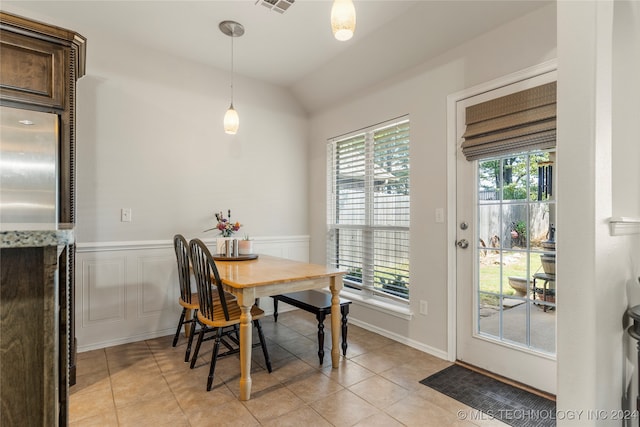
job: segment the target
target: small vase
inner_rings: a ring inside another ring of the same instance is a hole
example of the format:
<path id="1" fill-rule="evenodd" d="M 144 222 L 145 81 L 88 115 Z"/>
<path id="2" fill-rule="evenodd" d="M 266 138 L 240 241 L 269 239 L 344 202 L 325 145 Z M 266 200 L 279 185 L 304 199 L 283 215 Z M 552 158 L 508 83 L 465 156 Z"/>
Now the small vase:
<path id="1" fill-rule="evenodd" d="M 246 255 L 253 254 L 253 241 L 249 240 L 238 240 L 239 255 Z"/>

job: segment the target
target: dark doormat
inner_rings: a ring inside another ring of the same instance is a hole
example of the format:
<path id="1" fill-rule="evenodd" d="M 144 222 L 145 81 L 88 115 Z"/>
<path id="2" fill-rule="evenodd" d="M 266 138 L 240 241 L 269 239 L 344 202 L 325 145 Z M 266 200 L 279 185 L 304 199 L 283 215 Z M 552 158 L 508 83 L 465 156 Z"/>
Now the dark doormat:
<path id="1" fill-rule="evenodd" d="M 458 418 L 473 422 L 474 420 L 494 418 L 515 427 L 548 427 L 556 426 L 556 406 L 555 402 L 530 392 L 518 388 L 458 365 L 453 365 L 423 379 L 420 383 L 436 390 L 481 412 L 477 413 L 473 411 L 458 411 Z"/>

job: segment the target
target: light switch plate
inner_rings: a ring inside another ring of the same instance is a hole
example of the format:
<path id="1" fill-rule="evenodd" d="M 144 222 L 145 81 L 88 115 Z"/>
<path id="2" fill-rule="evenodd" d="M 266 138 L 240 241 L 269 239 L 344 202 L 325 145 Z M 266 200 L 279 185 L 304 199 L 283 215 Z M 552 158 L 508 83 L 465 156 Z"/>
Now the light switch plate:
<path id="1" fill-rule="evenodd" d="M 132 220 L 132 212 L 131 208 L 122 208 L 121 211 L 121 222 L 131 222 Z"/>

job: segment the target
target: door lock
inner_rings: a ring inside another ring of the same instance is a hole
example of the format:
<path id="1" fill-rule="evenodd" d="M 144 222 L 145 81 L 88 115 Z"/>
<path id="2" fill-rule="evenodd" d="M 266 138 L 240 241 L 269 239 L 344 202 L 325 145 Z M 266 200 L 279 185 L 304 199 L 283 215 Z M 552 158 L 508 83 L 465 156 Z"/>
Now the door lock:
<path id="1" fill-rule="evenodd" d="M 462 239 L 458 241 L 457 240 L 456 244 L 459 248 L 463 249 L 467 249 L 469 245 L 469 243 L 467 239 Z"/>

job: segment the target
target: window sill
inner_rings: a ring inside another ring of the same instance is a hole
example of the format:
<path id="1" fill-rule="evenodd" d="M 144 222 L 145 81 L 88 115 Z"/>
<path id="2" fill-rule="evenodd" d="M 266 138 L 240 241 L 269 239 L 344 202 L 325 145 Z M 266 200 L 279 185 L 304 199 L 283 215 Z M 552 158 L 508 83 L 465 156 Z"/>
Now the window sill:
<path id="1" fill-rule="evenodd" d="M 355 304 L 386 314 L 406 320 L 411 320 L 413 315 L 409 305 L 407 304 L 398 303 L 391 301 L 384 301 L 383 299 L 379 298 L 365 296 L 358 292 L 352 292 L 343 288 L 340 295 L 350 300 Z"/>

